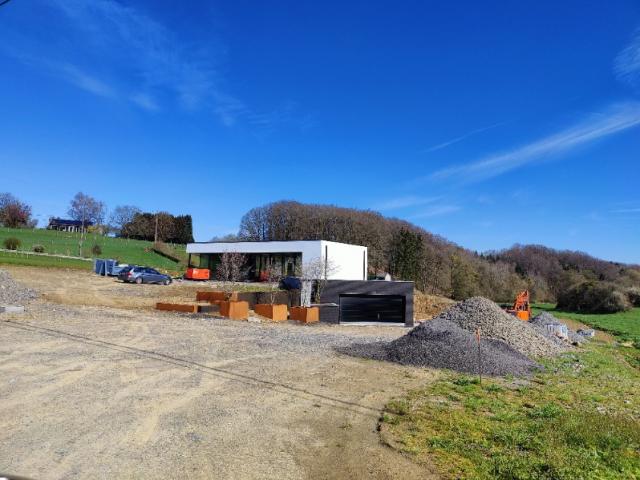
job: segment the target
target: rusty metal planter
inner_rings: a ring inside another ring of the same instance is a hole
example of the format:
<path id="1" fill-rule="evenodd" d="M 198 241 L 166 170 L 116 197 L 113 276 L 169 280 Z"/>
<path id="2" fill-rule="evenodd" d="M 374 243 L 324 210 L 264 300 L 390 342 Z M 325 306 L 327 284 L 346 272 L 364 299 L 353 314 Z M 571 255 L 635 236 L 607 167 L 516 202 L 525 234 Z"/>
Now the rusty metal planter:
<path id="1" fill-rule="evenodd" d="M 288 312 L 287 305 L 283 304 L 256 304 L 254 308 L 255 313 L 258 315 L 269 318 L 274 321 L 278 322 L 281 321 L 286 321 L 288 318 Z"/>

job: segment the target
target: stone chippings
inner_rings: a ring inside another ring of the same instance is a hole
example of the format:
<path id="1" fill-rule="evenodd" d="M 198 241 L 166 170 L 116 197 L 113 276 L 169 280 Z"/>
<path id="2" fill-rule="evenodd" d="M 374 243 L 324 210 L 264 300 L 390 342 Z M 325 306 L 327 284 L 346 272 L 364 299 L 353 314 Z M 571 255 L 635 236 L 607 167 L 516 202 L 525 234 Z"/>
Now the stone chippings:
<path id="1" fill-rule="evenodd" d="M 498 376 L 511 374 L 516 375 L 528 375 L 540 366 L 501 341 L 492 339 L 481 339 L 479 348 L 474 334 L 461 328 L 453 322 L 439 318 L 423 323 L 405 335 L 389 343 L 359 344 L 340 350 L 351 355 L 374 359 L 392 361 L 401 364 L 453 370 L 466 373 Z"/>
<path id="2" fill-rule="evenodd" d="M 6 270 L 0 269 L 0 305 L 21 305 L 31 300 L 35 299 L 38 295 L 34 289 L 27 288 L 16 282 Z"/>
<path id="3" fill-rule="evenodd" d="M 436 318 L 451 321 L 463 329 L 473 333 L 479 327 L 482 339 L 487 337 L 503 341 L 517 351 L 528 357 L 544 357 L 556 355 L 566 348 L 555 343 L 529 324 L 505 312 L 492 301 L 482 297 L 473 297 L 454 305 Z"/>
<path id="4" fill-rule="evenodd" d="M 558 343 L 539 332 L 537 328 L 506 313 L 492 301 L 481 297 L 474 297 L 456 304 L 433 319 L 425 322 L 411 330 L 408 334 L 388 343 L 360 344 L 340 349 L 343 353 L 368 358 L 391 361 L 403 364 L 436 368 L 445 368 L 467 373 L 482 373 L 486 375 L 526 375 L 541 367 L 531 358 L 557 355 L 569 347 L 565 344 Z M 475 333 L 480 328 L 480 356 Z"/>

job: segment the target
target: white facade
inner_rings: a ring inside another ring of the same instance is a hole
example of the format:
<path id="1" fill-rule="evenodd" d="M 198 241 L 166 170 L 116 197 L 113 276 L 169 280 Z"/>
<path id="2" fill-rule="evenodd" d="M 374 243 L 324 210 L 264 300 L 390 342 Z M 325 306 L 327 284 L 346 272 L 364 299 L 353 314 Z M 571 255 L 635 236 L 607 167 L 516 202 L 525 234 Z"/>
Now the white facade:
<path id="1" fill-rule="evenodd" d="M 319 240 L 317 241 L 278 241 L 256 242 L 225 242 L 193 243 L 187 244 L 187 254 L 221 254 L 227 252 L 238 252 L 244 254 L 262 254 L 301 253 L 303 265 L 321 259 L 333 267 L 332 271 L 328 272 L 327 278 L 333 280 L 366 280 L 368 266 L 367 247 L 328 241 Z"/>

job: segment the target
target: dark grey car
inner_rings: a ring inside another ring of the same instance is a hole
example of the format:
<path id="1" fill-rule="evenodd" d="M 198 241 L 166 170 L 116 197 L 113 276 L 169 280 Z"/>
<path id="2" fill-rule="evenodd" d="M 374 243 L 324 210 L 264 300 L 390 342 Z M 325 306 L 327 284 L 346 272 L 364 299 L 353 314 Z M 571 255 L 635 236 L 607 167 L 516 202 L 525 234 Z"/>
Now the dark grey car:
<path id="1" fill-rule="evenodd" d="M 154 269 L 147 267 L 132 266 L 124 269 L 118 274 L 118 278 L 124 282 L 140 284 L 145 283 L 154 283 L 168 285 L 173 282 L 169 275 L 162 274 Z"/>

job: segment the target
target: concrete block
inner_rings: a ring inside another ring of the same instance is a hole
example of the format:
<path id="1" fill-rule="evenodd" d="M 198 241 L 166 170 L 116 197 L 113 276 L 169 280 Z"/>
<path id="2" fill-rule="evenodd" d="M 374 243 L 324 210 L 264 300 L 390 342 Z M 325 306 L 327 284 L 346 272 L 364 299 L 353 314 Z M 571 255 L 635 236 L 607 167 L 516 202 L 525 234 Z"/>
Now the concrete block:
<path id="1" fill-rule="evenodd" d="M 5 306 L 0 306 L 0 313 L 23 313 L 25 309 L 24 306 L 19 306 L 3 305 Z"/>

